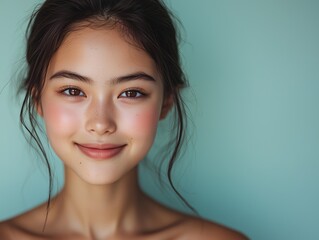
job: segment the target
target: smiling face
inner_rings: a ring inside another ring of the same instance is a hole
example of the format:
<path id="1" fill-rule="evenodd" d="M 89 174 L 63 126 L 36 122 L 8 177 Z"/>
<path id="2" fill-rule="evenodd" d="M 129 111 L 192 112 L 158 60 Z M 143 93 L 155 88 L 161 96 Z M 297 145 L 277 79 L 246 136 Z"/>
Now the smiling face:
<path id="1" fill-rule="evenodd" d="M 108 30 L 84 28 L 69 34 L 51 60 L 48 69 L 38 111 L 45 123 L 47 135 L 52 147 L 67 169 L 72 170 L 81 178 L 87 182 L 94 184 L 105 184 L 115 182 L 135 167 L 145 156 L 149 150 L 155 138 L 158 121 L 166 115 L 168 107 L 163 98 L 163 84 L 154 62 L 147 53 L 129 43 L 116 28 Z"/>

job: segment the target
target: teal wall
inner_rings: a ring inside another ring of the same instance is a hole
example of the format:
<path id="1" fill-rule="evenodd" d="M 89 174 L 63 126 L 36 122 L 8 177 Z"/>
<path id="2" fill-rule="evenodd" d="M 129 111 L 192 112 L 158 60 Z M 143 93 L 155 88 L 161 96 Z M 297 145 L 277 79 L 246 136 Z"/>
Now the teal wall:
<path id="1" fill-rule="evenodd" d="M 183 62 L 191 84 L 185 95 L 192 113 L 193 137 L 176 169 L 176 185 L 202 216 L 243 231 L 253 239 L 266 240 L 290 240 L 319 239 L 319 109 L 319 2 L 314 0 L 218 0 L 167 0 L 168 4 L 184 24 L 182 51 Z M 47 184 L 45 169 L 37 159 L 37 155 L 27 147 L 18 126 L 19 105 L 13 92 L 14 84 L 8 84 L 0 94 L 0 219 L 5 219 L 37 204 L 47 197 Z M 0 92 L 22 64 L 18 62 L 23 53 L 23 35 L 26 20 L 36 1 L 12 0 L 0 0 Z M 183 209 L 177 200 L 155 188 L 156 184 L 150 181 L 150 173 L 143 167 L 141 181 L 144 188 L 152 195 L 164 202 L 178 208 Z M 56 186 L 62 185 L 61 166 L 58 162 L 55 166 L 57 171 Z"/>

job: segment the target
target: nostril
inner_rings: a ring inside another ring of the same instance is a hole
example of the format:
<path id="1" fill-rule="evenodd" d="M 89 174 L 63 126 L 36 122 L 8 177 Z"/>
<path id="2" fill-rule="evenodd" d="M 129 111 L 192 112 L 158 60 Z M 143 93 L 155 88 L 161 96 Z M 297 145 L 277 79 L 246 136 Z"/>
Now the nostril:
<path id="1" fill-rule="evenodd" d="M 109 134 L 115 132 L 116 128 L 116 125 L 114 121 L 110 119 L 104 119 L 102 120 L 98 118 L 94 118 L 87 122 L 87 130 L 92 133 L 99 134 L 97 135 Z"/>
<path id="2" fill-rule="evenodd" d="M 103 97 L 99 98 L 101 97 L 92 98 L 92 100 L 88 106 L 85 118 L 86 130 L 92 133 L 100 135 L 112 133 L 116 131 L 116 125 L 114 116 L 113 111 L 112 104 L 109 100 L 111 99 L 104 97 L 104 94 Z"/>

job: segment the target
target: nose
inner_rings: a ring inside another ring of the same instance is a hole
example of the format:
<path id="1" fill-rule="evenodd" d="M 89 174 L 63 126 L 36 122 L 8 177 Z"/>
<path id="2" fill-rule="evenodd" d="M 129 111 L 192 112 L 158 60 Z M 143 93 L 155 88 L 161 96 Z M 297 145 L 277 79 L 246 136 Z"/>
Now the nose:
<path id="1" fill-rule="evenodd" d="M 113 108 L 111 105 L 106 103 L 102 101 L 99 102 L 95 101 L 96 102 L 92 102 L 88 108 L 87 113 L 86 130 L 93 134 L 100 135 L 111 134 L 115 132 L 116 130 L 116 126 L 114 113 Z"/>

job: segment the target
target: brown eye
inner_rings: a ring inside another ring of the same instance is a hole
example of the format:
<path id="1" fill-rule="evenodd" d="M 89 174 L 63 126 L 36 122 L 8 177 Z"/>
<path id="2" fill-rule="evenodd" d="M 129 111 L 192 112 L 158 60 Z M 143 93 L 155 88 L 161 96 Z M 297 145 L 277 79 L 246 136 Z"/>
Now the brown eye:
<path id="1" fill-rule="evenodd" d="M 127 97 L 136 97 L 137 96 L 137 92 L 135 91 L 127 91 L 126 94 Z"/>
<path id="2" fill-rule="evenodd" d="M 134 90 L 126 90 L 128 91 L 124 91 L 119 97 L 130 98 L 137 98 L 142 97 L 146 94 L 141 93 L 140 91 Z"/>
<path id="3" fill-rule="evenodd" d="M 69 88 L 65 89 L 61 92 L 68 96 L 85 96 L 85 94 L 80 90 L 76 88 Z"/>

